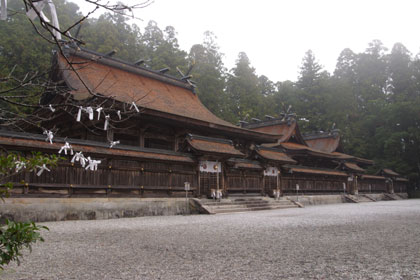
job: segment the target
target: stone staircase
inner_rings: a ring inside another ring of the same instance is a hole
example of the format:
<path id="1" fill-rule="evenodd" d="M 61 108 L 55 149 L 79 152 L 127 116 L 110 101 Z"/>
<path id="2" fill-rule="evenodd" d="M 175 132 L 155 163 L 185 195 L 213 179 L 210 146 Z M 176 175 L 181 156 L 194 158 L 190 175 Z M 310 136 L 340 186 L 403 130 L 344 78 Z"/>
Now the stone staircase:
<path id="1" fill-rule="evenodd" d="M 269 210 L 291 208 L 304 207 L 298 203 L 297 203 L 285 198 L 280 198 L 278 201 L 272 198 L 253 196 L 255 197 L 247 196 L 240 196 L 236 197 L 230 197 L 226 199 L 222 199 L 220 202 L 213 200 L 209 199 L 205 199 L 195 200 L 200 202 L 202 208 L 209 214 L 218 214 L 225 213 L 244 212 L 248 211 Z"/>
<path id="2" fill-rule="evenodd" d="M 344 196 L 347 202 L 353 203 L 370 202 L 375 202 L 376 200 L 368 195 L 361 194 L 357 195 L 346 194 L 345 196 Z"/>
<path id="3" fill-rule="evenodd" d="M 401 200 L 404 198 L 399 195 L 394 193 L 395 194 L 384 193 L 384 197 L 385 199 L 383 200 Z"/>

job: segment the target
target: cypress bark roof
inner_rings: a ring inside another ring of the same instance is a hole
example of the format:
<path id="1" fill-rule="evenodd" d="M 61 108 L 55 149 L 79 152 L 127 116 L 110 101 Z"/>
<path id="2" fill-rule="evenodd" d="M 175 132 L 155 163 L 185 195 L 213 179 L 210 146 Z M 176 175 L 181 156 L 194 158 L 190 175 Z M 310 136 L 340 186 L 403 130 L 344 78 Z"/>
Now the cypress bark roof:
<path id="1" fill-rule="evenodd" d="M 70 89 L 75 99 L 84 100 L 91 97 L 91 92 L 112 98 L 118 101 L 129 104 L 133 102 L 146 113 L 170 119 L 176 119 L 183 122 L 189 122 L 193 124 L 241 136 L 247 139 L 252 139 L 262 142 L 274 142 L 276 138 L 272 135 L 241 128 L 219 118 L 209 111 L 201 102 L 191 86 L 186 81 L 169 76 L 116 59 L 83 49 L 76 50 L 70 49 L 65 59 L 62 55 L 57 55 L 58 65 L 62 78 Z M 66 58 L 70 61 L 74 69 L 67 63 Z"/>
<path id="2" fill-rule="evenodd" d="M 331 153 L 335 152 L 339 145 L 340 141 L 340 136 L 332 136 L 330 137 L 319 138 L 313 139 L 305 139 L 305 141 L 309 147 L 318 150 L 325 152 Z"/>
<path id="3" fill-rule="evenodd" d="M 215 138 L 206 137 L 195 135 L 188 134 L 187 141 L 191 148 L 194 150 L 205 153 L 218 154 L 223 154 L 233 156 L 244 156 L 244 154 L 235 148 L 232 141 L 230 140 Z"/>
<path id="4" fill-rule="evenodd" d="M 286 165 L 285 168 L 289 170 L 290 173 L 302 173 L 313 174 L 326 175 L 339 176 L 346 177 L 349 175 L 346 173 L 341 171 L 329 169 L 320 169 L 311 167 L 301 166 L 294 166 Z"/>
<path id="5" fill-rule="evenodd" d="M 361 172 L 365 172 L 365 170 L 364 169 L 359 167 L 357 164 L 353 163 L 346 162 L 342 165 L 344 165 L 344 167 L 352 171 Z"/>
<path id="6" fill-rule="evenodd" d="M 276 161 L 282 163 L 294 164 L 297 162 L 296 161 L 287 156 L 285 153 L 280 150 L 276 149 L 263 147 L 261 146 L 257 146 L 255 150 L 258 155 L 265 159 L 270 160 Z"/>
<path id="7" fill-rule="evenodd" d="M 258 161 L 254 161 L 243 159 L 232 158 L 228 160 L 228 164 L 229 163 L 233 164 L 233 168 L 242 169 L 263 169 L 263 168 Z"/>
<path id="8" fill-rule="evenodd" d="M 362 175 L 362 180 L 364 179 L 369 180 L 367 179 L 378 180 L 386 180 L 386 178 L 382 176 L 370 175 Z"/>
<path id="9" fill-rule="evenodd" d="M 395 176 L 400 176 L 400 174 L 399 174 L 394 171 L 390 169 L 382 169 L 380 173 L 384 174 L 382 175 Z"/>

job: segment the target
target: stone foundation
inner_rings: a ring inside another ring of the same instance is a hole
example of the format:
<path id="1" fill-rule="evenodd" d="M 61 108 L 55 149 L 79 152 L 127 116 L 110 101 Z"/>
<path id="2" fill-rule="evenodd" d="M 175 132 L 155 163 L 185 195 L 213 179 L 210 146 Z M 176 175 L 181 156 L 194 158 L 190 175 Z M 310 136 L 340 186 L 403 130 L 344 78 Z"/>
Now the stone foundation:
<path id="1" fill-rule="evenodd" d="M 192 214 L 196 214 L 196 211 L 188 205 L 185 199 L 177 198 L 158 198 L 154 199 L 138 198 L 7 198 L 2 204 L 0 201 L 0 220 L 8 219 L 15 221 L 27 221 L 40 222 L 70 220 L 84 220 L 107 219 L 148 216 L 162 216 Z"/>

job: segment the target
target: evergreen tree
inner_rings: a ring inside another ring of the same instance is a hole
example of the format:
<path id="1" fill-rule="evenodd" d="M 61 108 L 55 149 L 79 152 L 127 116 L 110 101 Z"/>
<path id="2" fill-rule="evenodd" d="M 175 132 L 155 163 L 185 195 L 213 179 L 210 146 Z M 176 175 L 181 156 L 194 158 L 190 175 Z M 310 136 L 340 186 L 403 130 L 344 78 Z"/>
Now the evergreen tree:
<path id="1" fill-rule="evenodd" d="M 230 121 L 236 122 L 239 120 L 243 120 L 255 117 L 262 117 L 264 113 L 263 97 L 260 93 L 258 86 L 258 77 L 255 72 L 255 68 L 252 67 L 249 59 L 245 52 L 240 52 L 235 66 L 231 71 L 227 79 L 227 92 L 233 116 Z"/>
<path id="2" fill-rule="evenodd" d="M 215 41 L 216 38 L 213 33 L 208 31 L 204 33 L 204 42 L 201 44 L 192 45 L 189 55 L 189 59 L 193 65 L 192 71 L 193 79 L 197 84 L 197 92 L 203 104 L 211 111 L 219 117 L 229 119 L 228 103 L 226 103 L 225 86 L 225 70 L 222 59 L 223 55 L 219 52 L 219 48 Z"/>

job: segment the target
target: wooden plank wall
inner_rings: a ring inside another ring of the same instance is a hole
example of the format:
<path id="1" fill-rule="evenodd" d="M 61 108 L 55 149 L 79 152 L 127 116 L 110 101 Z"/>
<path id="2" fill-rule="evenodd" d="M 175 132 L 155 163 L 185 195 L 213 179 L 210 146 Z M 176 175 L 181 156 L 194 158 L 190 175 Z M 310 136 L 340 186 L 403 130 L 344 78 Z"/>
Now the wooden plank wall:
<path id="1" fill-rule="evenodd" d="M 394 192 L 399 193 L 406 193 L 407 191 L 407 182 L 406 182 L 396 181 L 398 182 L 394 182 Z"/>
<path id="2" fill-rule="evenodd" d="M 343 182 L 347 183 L 346 181 L 347 177 L 333 176 L 312 175 L 302 174 L 297 175 L 283 175 L 281 178 L 281 185 L 283 193 L 296 193 L 296 184 L 299 184 L 299 193 L 311 194 L 332 193 L 343 193 Z"/>
<path id="3" fill-rule="evenodd" d="M 227 191 L 231 194 L 238 193 L 263 193 L 264 189 L 262 171 L 247 170 L 229 169 L 226 175 L 226 187 Z"/>
<path id="4" fill-rule="evenodd" d="M 387 181 L 383 180 L 365 179 L 363 180 L 359 180 L 358 183 L 358 188 L 359 192 L 364 193 L 382 193 L 387 192 L 387 187 L 386 182 Z"/>
<path id="5" fill-rule="evenodd" d="M 147 161 L 106 158 L 102 159 L 97 171 L 86 170 L 77 163 L 73 165 L 68 162 L 59 163 L 59 166 L 52 168 L 50 172 L 44 171 L 41 176 L 36 176 L 36 172 L 24 172 L 12 177 L 11 180 L 15 185 L 12 195 L 19 195 L 23 194 L 27 195 L 54 196 L 116 196 L 137 195 L 146 197 L 163 196 L 185 196 L 184 185 L 185 182 L 190 182 L 191 186 L 191 195 L 196 191 L 198 183 L 196 173 L 196 166 L 193 164 L 181 164 L 169 162 L 155 162 Z"/>
<path id="6" fill-rule="evenodd" d="M 15 188 L 11 194 L 17 196 L 23 195 L 44 196 L 138 196 L 142 197 L 185 196 L 184 183 L 189 181 L 191 185 L 191 195 L 210 196 L 210 189 L 217 187 L 216 173 L 197 173 L 198 163 L 182 163 L 106 157 L 102 159 L 97 171 L 86 170 L 78 163 L 71 165 L 70 160 L 61 163 L 58 167 L 52 168 L 51 172 L 45 172 L 40 176 L 36 176 L 36 172 L 23 172 L 12 177 L 11 181 L 15 183 Z M 239 193 L 256 193 L 272 195 L 272 190 L 277 188 L 276 177 L 263 176 L 262 171 L 225 168 L 219 177 L 219 188 L 223 190 L 225 195 Z M 282 193 L 289 194 L 296 194 L 296 183 L 300 188 L 299 192 L 307 194 L 338 193 L 343 193 L 343 183 L 347 184 L 346 177 L 300 174 L 285 174 L 279 177 L 279 183 Z M 358 186 L 359 192 L 387 192 L 387 187 L 384 180 L 358 180 Z M 406 182 L 394 182 L 394 192 L 407 192 Z M 200 193 L 197 192 L 200 186 Z"/>

